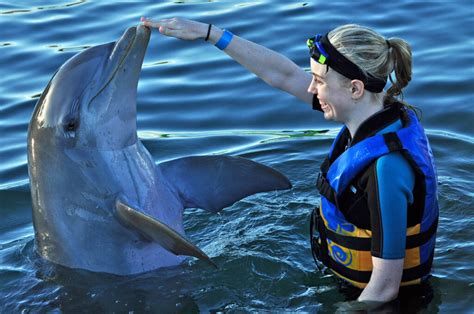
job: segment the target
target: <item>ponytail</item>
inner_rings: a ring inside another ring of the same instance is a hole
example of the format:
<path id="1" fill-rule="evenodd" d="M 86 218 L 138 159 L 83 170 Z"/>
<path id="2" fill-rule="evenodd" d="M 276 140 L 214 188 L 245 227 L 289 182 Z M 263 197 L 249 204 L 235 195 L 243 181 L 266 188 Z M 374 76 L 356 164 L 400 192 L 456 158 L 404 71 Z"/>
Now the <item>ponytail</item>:
<path id="1" fill-rule="evenodd" d="M 385 102 L 389 104 L 399 101 L 406 106 L 414 110 L 413 107 L 403 102 L 403 90 L 411 80 L 412 74 L 412 53 L 409 44 L 404 40 L 397 38 L 386 39 L 372 29 L 353 24 L 349 24 L 340 26 L 329 33 L 328 37 L 334 47 L 348 59 L 360 67 L 363 71 L 381 79 L 388 79 L 391 85 L 386 92 L 385 98 Z"/>
<path id="2" fill-rule="evenodd" d="M 411 49 L 407 42 L 401 39 L 397 38 L 391 38 L 386 41 L 388 45 L 389 49 L 389 62 L 388 63 L 393 65 L 393 68 L 389 70 L 387 74 L 390 81 L 392 85 L 387 91 L 387 97 L 395 97 L 400 96 L 401 100 L 403 100 L 403 95 L 402 91 L 408 84 L 411 80 L 412 74 L 412 56 Z M 395 76 L 395 80 L 394 82 L 392 75 L 391 75 L 393 71 Z"/>

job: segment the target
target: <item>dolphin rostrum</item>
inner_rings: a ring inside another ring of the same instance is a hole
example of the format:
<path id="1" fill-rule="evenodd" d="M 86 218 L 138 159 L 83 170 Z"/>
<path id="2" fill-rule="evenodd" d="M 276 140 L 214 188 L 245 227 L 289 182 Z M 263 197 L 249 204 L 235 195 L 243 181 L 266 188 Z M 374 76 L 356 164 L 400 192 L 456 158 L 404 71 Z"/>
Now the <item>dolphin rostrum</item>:
<path id="1" fill-rule="evenodd" d="M 209 257 L 186 238 L 183 226 L 183 209 L 196 207 L 216 212 L 249 195 L 259 192 L 292 188 L 289 180 L 276 170 L 243 158 L 226 156 L 199 156 L 185 157 L 155 165 L 152 157 L 137 137 L 136 118 L 136 98 L 139 75 L 150 36 L 150 30 L 144 26 L 130 27 L 117 42 L 91 47 L 74 56 L 59 68 L 37 102 L 28 130 L 28 164 L 32 202 L 36 249 L 42 257 L 54 263 L 73 268 L 124 275 L 140 273 L 162 267 L 177 265 L 187 256 L 193 256 L 213 264 Z"/>

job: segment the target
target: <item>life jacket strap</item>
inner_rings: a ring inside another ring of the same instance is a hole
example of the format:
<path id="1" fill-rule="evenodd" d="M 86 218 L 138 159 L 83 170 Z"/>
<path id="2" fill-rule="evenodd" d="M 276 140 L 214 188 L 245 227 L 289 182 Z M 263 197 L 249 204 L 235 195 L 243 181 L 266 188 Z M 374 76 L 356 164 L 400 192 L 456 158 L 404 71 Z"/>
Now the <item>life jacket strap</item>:
<path id="1" fill-rule="evenodd" d="M 390 152 L 398 151 L 403 150 L 403 145 L 401 141 L 396 132 L 391 132 L 383 134 L 383 136 L 384 140 L 387 147 Z"/>
<path id="2" fill-rule="evenodd" d="M 413 235 L 407 236 L 406 245 L 406 249 L 410 249 L 412 248 L 419 247 L 426 243 L 436 234 L 438 223 L 438 217 L 436 217 L 436 218 L 427 230 L 421 233 Z"/>
<path id="3" fill-rule="evenodd" d="M 323 196 L 327 199 L 333 204 L 337 205 L 338 201 L 337 200 L 337 195 L 336 191 L 332 188 L 323 172 L 319 172 L 316 182 L 316 186 L 321 196 Z"/>
<path id="4" fill-rule="evenodd" d="M 343 247 L 355 250 L 362 251 L 371 251 L 371 238 L 367 238 L 348 236 L 343 235 L 335 232 L 330 229 L 326 229 L 327 238 L 333 242 Z"/>
<path id="5" fill-rule="evenodd" d="M 362 251 L 371 251 L 371 238 L 367 238 L 348 236 L 337 233 L 330 229 L 327 229 L 325 225 L 322 225 L 325 229 L 326 238 L 341 246 L 347 248 Z M 421 233 L 413 235 L 407 236 L 406 241 L 406 249 L 410 249 L 414 248 L 419 247 L 428 242 L 435 234 L 437 230 L 438 222 L 438 218 L 436 218 L 427 230 Z"/>

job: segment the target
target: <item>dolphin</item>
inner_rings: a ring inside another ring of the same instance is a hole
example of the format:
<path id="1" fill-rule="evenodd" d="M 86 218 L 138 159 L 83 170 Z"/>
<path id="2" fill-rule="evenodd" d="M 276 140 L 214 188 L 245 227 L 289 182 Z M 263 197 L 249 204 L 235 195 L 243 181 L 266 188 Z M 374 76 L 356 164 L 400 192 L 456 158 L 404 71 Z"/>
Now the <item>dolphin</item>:
<path id="1" fill-rule="evenodd" d="M 32 200 L 33 223 L 35 234 L 35 247 L 40 256 L 53 263 L 72 268 L 123 275 L 136 274 L 179 264 L 189 255 L 214 265 L 212 260 L 186 237 L 183 225 L 183 211 L 187 208 L 201 208 L 212 212 L 216 212 L 253 193 L 291 188 L 291 183 L 283 174 L 271 168 L 244 158 L 228 156 L 189 156 L 157 164 L 137 136 L 136 115 L 136 97 L 139 77 L 151 30 L 141 25 L 127 29 L 118 41 L 89 48 L 74 56 L 62 65 L 53 76 L 36 104 L 28 129 L 28 167 Z"/>

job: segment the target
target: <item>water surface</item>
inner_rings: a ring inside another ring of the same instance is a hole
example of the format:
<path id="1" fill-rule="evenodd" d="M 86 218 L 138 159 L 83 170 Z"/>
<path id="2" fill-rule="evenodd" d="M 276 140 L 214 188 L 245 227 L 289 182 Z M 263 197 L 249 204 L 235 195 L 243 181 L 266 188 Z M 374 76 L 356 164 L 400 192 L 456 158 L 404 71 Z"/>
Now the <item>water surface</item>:
<path id="1" fill-rule="evenodd" d="M 474 223 L 472 218 L 474 191 L 472 187 L 474 168 L 474 116 L 472 107 L 474 86 L 474 6 L 472 1 L 448 1 L 381 3 L 374 1 L 343 2 L 255 1 L 161 1 L 154 2 L 57 1 L 0 1 L 0 227 L 0 312 L 94 311 L 141 312 L 145 311 L 182 312 L 219 310 L 236 311 L 309 311 L 334 312 L 336 304 L 350 298 L 331 277 L 317 272 L 310 252 L 308 238 L 308 214 L 319 201 L 314 186 L 315 174 L 339 127 L 290 96 L 268 87 L 217 49 L 204 42 L 185 42 L 153 33 L 144 64 L 138 90 L 138 132 L 157 163 L 186 155 L 223 154 L 246 157 L 279 169 L 292 180 L 294 187 L 291 191 L 265 193 L 246 198 L 217 215 L 198 210 L 185 211 L 186 232 L 221 268 L 217 271 L 199 261 L 191 260 L 178 267 L 163 269 L 137 276 L 121 277 L 57 267 L 39 259 L 34 250 L 26 156 L 27 127 L 35 104 L 55 70 L 69 58 L 88 47 L 118 39 L 127 27 L 136 25 L 142 15 L 157 18 L 180 16 L 215 24 L 285 54 L 306 70 L 309 62 L 305 40 L 316 33 L 324 33 L 341 24 L 356 23 L 374 28 L 387 37 L 402 37 L 412 45 L 414 60 L 413 80 L 405 92 L 405 99 L 423 110 L 423 123 L 430 139 L 438 167 L 441 215 L 430 291 L 420 303 L 409 305 L 414 312 L 474 312 L 471 298 L 474 293 Z"/>

